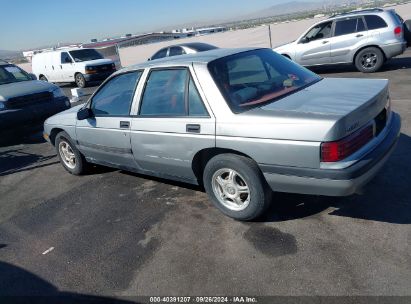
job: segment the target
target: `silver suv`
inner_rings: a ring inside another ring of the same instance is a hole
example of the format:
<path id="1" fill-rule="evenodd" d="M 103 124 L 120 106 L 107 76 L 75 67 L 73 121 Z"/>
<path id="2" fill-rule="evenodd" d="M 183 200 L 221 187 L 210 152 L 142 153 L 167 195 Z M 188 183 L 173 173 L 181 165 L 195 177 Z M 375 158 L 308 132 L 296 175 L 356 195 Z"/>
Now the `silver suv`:
<path id="1" fill-rule="evenodd" d="M 369 9 L 341 14 L 333 16 L 314 25 L 299 38 L 295 41 L 285 45 L 280 46 L 274 49 L 277 52 L 304 66 L 310 66 L 334 64 L 342 64 L 353 63 L 360 72 L 374 72 L 380 69 L 386 60 L 401 54 L 405 51 L 407 44 L 404 37 L 405 26 L 402 19 L 394 10 L 374 9 Z"/>

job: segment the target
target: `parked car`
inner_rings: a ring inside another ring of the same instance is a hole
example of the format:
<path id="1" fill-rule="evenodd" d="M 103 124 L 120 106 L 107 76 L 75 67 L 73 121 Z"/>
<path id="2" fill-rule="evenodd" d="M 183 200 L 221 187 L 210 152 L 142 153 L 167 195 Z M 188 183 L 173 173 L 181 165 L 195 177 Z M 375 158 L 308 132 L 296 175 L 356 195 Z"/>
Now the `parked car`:
<path id="1" fill-rule="evenodd" d="M 64 49 L 53 51 L 40 53 L 33 56 L 32 61 L 32 70 L 33 72 L 39 80 L 48 81 L 58 83 L 75 82 L 77 86 L 82 88 L 86 86 L 88 81 L 104 80 L 114 72 L 116 71 L 115 63 L 110 59 L 105 59 L 99 52 L 94 49 L 81 48 L 83 49 L 76 48 L 78 49 Z"/>
<path id="2" fill-rule="evenodd" d="M 337 15 L 322 21 L 314 25 L 300 37 L 295 41 L 288 44 L 277 47 L 273 50 L 304 66 L 313 66 L 333 64 L 354 64 L 359 71 L 367 73 L 378 71 L 382 66 L 386 60 L 401 54 L 405 51 L 407 43 L 404 38 L 405 25 L 399 16 L 394 10 L 374 9 L 366 9 Z"/>
<path id="3" fill-rule="evenodd" d="M 193 43 L 187 43 L 175 45 L 172 45 L 161 49 L 157 52 L 151 57 L 148 59 L 151 60 L 159 59 L 161 58 L 174 56 L 186 54 L 191 54 L 210 50 L 217 49 L 217 47 L 209 44 L 203 43 L 195 42 Z"/>
<path id="4" fill-rule="evenodd" d="M 8 130 L 17 126 L 21 126 L 38 121 L 43 121 L 48 117 L 67 109 L 70 108 L 70 102 L 59 87 L 53 84 L 35 80 L 35 76 L 27 73 L 17 66 L 0 60 L 0 131 Z"/>
<path id="5" fill-rule="evenodd" d="M 272 191 L 338 196 L 350 195 L 370 180 L 382 166 L 394 149 L 400 130 L 400 116 L 391 111 L 388 80 L 356 79 L 324 79 L 269 49 L 224 49 L 148 62 L 124 69 L 111 76 L 94 94 L 86 105 L 78 106 L 50 118 L 44 123 L 44 136 L 55 146 L 62 165 L 69 172 L 76 175 L 84 172 L 88 162 L 109 166 L 153 176 L 203 185 L 215 206 L 227 215 L 240 220 L 250 220 L 262 215 L 272 201 Z"/>

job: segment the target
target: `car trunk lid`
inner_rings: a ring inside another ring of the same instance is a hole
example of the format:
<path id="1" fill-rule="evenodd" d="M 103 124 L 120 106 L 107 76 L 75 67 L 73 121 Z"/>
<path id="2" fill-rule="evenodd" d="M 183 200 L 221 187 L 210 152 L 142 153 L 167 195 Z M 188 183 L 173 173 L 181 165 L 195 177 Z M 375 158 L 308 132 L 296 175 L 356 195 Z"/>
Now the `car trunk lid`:
<path id="1" fill-rule="evenodd" d="M 248 112 L 249 114 L 258 113 L 259 116 L 272 116 L 291 119 L 295 118 L 298 124 L 298 119 L 302 119 L 305 127 L 303 132 L 305 140 L 326 141 L 331 141 L 339 139 L 349 135 L 364 126 L 377 117 L 381 117 L 388 100 L 388 80 L 362 79 L 346 79 L 328 78 L 314 84 L 302 90 L 277 101 L 254 110 Z M 300 140 L 298 133 L 294 137 L 289 139 Z M 322 123 L 322 130 L 316 127 L 317 123 Z M 329 125 L 325 129 L 324 125 Z"/>

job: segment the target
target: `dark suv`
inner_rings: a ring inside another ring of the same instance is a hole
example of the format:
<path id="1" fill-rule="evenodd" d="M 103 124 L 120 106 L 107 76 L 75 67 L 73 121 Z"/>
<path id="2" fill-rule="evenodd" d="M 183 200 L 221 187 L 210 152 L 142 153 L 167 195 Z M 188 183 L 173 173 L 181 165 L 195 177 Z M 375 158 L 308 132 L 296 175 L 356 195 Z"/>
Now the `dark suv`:
<path id="1" fill-rule="evenodd" d="M 0 60 L 0 131 L 5 131 L 6 129 L 24 125 L 34 122 L 42 122 L 47 118 L 57 113 L 70 108 L 70 101 L 59 87 L 53 84 L 42 81 L 36 80 L 34 75 L 29 74 L 17 66 Z"/>

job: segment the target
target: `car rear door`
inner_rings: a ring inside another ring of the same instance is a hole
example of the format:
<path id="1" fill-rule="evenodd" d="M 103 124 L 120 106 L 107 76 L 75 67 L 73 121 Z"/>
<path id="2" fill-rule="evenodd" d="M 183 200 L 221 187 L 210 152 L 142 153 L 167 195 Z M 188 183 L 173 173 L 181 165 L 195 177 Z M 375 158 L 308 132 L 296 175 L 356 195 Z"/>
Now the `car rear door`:
<path id="1" fill-rule="evenodd" d="M 327 21 L 316 25 L 310 29 L 307 33 L 296 45 L 296 60 L 299 64 L 307 66 L 323 64 L 327 64 L 331 62 L 330 55 L 330 39 L 332 27 L 332 21 Z"/>
<path id="2" fill-rule="evenodd" d="M 367 44 L 368 40 L 368 32 L 366 28 L 364 20 L 362 16 L 355 16 L 357 17 L 352 17 L 340 19 L 336 20 L 334 25 L 333 36 L 330 40 L 331 44 L 331 63 L 347 63 L 352 62 L 354 53 L 363 46 Z"/>
<path id="3" fill-rule="evenodd" d="M 86 157 L 98 163 L 117 166 L 123 168 L 135 168 L 136 164 L 132 154 L 130 142 L 130 132 L 131 120 L 130 111 L 134 96 L 135 89 L 142 72 L 140 71 L 132 71 L 115 76 L 102 85 L 92 98 L 89 106 L 92 116 L 84 120 L 77 120 L 76 131 L 78 144 L 81 151 Z"/>
<path id="4" fill-rule="evenodd" d="M 171 68 L 152 69 L 146 72 L 146 82 L 141 94 L 139 106 L 135 110 L 136 116 L 132 119 L 131 138 L 131 144 L 135 159 L 143 170 L 154 172 L 155 175 L 176 177 L 183 180 L 192 181 L 196 179 L 193 173 L 192 162 L 194 155 L 199 151 L 205 148 L 215 147 L 215 119 L 198 84 L 191 67 L 175 67 Z"/>

